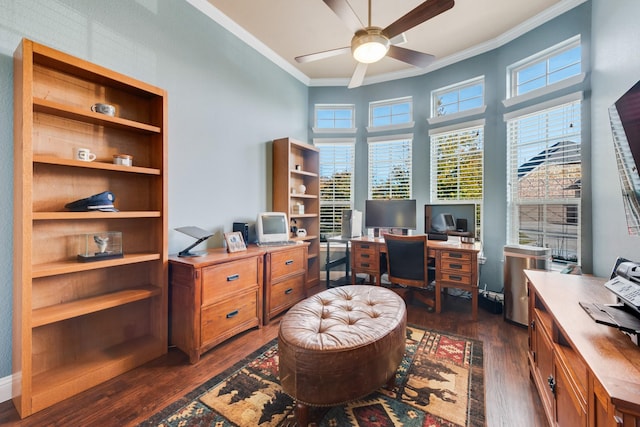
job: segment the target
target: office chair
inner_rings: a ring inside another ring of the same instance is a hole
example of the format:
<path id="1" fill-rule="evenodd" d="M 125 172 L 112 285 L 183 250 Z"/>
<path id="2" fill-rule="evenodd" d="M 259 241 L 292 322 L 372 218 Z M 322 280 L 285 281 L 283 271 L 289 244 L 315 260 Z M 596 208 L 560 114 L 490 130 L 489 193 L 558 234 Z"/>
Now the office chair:
<path id="1" fill-rule="evenodd" d="M 388 281 L 393 285 L 392 289 L 401 295 L 408 303 L 414 298 L 427 306 L 430 312 L 435 309 L 435 292 L 427 289 L 430 282 L 430 272 L 428 259 L 427 240 L 427 235 L 410 236 L 383 234 L 387 251 L 387 269 Z"/>

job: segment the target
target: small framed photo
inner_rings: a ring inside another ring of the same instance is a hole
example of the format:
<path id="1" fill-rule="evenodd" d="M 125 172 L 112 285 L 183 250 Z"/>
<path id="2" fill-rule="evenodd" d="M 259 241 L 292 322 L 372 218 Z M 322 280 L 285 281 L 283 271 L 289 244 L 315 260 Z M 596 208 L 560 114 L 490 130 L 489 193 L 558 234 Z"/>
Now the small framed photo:
<path id="1" fill-rule="evenodd" d="M 241 232 L 237 231 L 235 232 L 230 232 L 224 233 L 224 237 L 226 242 L 227 247 L 227 251 L 230 253 L 246 250 L 246 246 Z"/>

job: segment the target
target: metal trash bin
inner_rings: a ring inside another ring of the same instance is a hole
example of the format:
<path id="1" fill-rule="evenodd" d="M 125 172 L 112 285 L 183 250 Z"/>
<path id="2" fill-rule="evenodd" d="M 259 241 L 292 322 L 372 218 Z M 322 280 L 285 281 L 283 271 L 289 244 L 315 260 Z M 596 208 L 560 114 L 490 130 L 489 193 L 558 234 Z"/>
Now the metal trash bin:
<path id="1" fill-rule="evenodd" d="M 504 320 L 524 326 L 528 325 L 528 301 L 526 281 L 524 274 L 524 269 L 541 269 L 546 270 L 550 269 L 551 264 L 550 260 L 551 254 L 550 248 L 539 247 L 524 245 L 504 245 Z"/>

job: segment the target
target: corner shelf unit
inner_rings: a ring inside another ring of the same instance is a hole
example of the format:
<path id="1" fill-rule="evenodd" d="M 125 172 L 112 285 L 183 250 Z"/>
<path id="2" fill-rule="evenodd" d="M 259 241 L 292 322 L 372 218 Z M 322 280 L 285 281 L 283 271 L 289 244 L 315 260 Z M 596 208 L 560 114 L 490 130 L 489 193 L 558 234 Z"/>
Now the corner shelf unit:
<path id="1" fill-rule="evenodd" d="M 306 237 L 290 236 L 294 240 L 303 240 L 309 242 L 307 264 L 306 290 L 308 295 L 315 292 L 314 288 L 320 285 L 320 187 L 319 164 L 319 150 L 313 146 L 290 138 L 282 138 L 273 141 L 273 211 L 286 212 L 291 223 L 295 223 L 296 227 L 306 229 L 307 233 Z M 297 213 L 293 207 L 298 204 L 304 205 L 304 213 Z M 304 193 L 297 189 L 303 184 L 306 188 Z"/>
<path id="2" fill-rule="evenodd" d="M 14 231 L 13 366 L 13 402 L 23 418 L 151 360 L 167 352 L 168 256 L 167 252 L 166 93 L 160 89 L 31 41 L 24 39 L 14 54 Z M 107 231 L 121 231 L 124 257 L 92 262 L 77 262 L 81 235 Z M 116 212 L 67 212 L 64 204 L 104 191 L 114 192 Z M 92 112 L 90 106 L 98 102 L 115 105 L 116 113 L 114 117 Z M 80 147 L 88 148 L 97 156 L 94 162 L 74 160 L 74 150 Z M 133 155 L 134 166 L 113 165 L 114 154 Z"/>

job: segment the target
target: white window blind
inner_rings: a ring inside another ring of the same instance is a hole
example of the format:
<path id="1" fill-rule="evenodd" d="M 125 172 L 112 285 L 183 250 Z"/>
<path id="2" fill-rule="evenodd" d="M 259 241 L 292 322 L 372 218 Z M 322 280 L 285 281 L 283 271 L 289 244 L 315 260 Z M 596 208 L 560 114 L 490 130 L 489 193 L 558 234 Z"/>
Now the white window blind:
<path id="1" fill-rule="evenodd" d="M 431 203 L 454 201 L 472 201 L 481 204 L 483 196 L 484 126 L 474 126 L 447 132 L 435 133 L 430 134 L 431 150 Z"/>
<path id="2" fill-rule="evenodd" d="M 336 142 L 315 142 L 314 144 L 320 151 L 320 233 L 330 236 L 340 234 L 341 226 L 342 210 L 353 208 L 354 162 L 355 140 Z"/>
<path id="3" fill-rule="evenodd" d="M 508 242 L 514 244 L 524 244 L 550 248 L 553 260 L 559 262 L 580 262 L 581 152 L 581 100 L 574 101 L 516 117 L 507 120 L 508 140 L 508 210 L 507 233 Z"/>
<path id="4" fill-rule="evenodd" d="M 368 139 L 368 199 L 410 199 L 412 192 L 412 134 L 394 137 L 372 138 Z"/>

